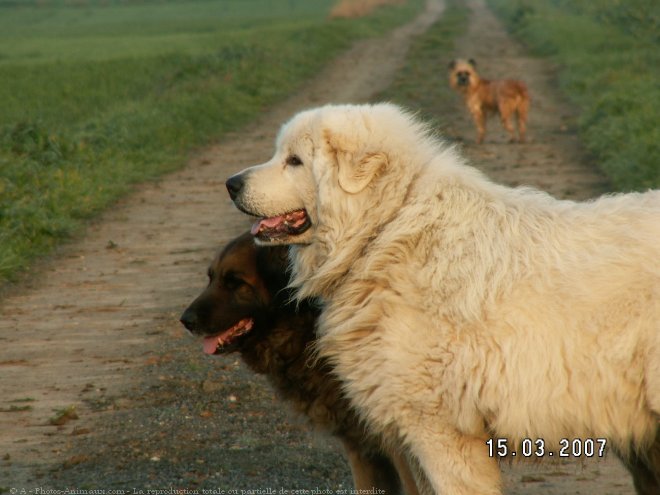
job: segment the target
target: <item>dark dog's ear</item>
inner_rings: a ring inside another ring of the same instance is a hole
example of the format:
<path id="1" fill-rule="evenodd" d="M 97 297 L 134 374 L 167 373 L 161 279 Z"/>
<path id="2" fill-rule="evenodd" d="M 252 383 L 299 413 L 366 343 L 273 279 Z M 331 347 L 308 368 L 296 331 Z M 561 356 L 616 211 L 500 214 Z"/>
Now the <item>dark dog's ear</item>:
<path id="1" fill-rule="evenodd" d="M 353 194 L 358 193 L 365 189 L 379 171 L 389 162 L 386 154 L 382 152 L 364 152 L 357 150 L 354 142 L 348 137 L 326 130 L 325 137 L 327 143 L 331 151 L 335 155 L 338 168 L 338 179 L 340 187 L 346 192 Z"/>
<path id="2" fill-rule="evenodd" d="M 476 68 L 477 64 L 475 60 L 472 58 L 471 57 L 468 61 L 468 62 L 472 67 Z"/>
<path id="3" fill-rule="evenodd" d="M 257 256 L 256 260 L 258 273 L 271 293 L 275 295 L 289 284 L 288 261 L 288 246 L 259 246 L 257 249 Z"/>
<path id="4" fill-rule="evenodd" d="M 453 71 L 456 66 L 456 62 L 457 61 L 453 60 L 448 64 L 448 69 Z"/>

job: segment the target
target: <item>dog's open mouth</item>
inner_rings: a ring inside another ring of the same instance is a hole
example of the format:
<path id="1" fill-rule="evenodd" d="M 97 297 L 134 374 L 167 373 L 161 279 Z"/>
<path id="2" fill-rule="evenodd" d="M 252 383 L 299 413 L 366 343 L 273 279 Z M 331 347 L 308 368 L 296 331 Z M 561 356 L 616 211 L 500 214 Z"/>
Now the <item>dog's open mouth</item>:
<path id="1" fill-rule="evenodd" d="M 254 223 L 251 230 L 252 235 L 263 241 L 272 241 L 292 236 L 300 235 L 311 227 L 311 223 L 305 209 L 300 209 L 281 215 L 265 218 L 261 218 Z"/>
<path id="2" fill-rule="evenodd" d="M 205 354 L 213 354 L 225 352 L 238 338 L 248 333 L 254 327 L 254 320 L 249 317 L 241 320 L 230 328 L 219 334 L 209 337 L 205 337 L 203 343 L 203 349 Z"/>

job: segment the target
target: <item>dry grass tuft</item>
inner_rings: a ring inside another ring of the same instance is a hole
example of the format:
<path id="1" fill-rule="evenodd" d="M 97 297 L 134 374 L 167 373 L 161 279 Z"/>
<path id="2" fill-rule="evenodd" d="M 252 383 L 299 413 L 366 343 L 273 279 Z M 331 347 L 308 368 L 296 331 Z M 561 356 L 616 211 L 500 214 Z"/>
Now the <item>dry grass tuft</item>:
<path id="1" fill-rule="evenodd" d="M 386 5 L 399 5 L 403 4 L 408 0 L 341 0 L 331 9 L 329 16 L 331 18 L 353 18 L 362 17 L 367 15 L 377 8 Z"/>

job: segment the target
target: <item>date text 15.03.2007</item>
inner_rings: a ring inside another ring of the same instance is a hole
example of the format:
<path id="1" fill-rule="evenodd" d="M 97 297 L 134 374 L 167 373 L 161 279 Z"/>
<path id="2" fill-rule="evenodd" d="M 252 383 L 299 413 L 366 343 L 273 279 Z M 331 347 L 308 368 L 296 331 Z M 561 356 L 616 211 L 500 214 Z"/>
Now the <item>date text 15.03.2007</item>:
<path id="1" fill-rule="evenodd" d="M 530 458 L 553 457 L 563 458 L 572 457 L 604 457 L 607 440 L 603 438 L 569 439 L 561 439 L 558 445 L 553 448 L 547 445 L 543 439 L 524 439 L 514 449 L 506 438 L 492 438 L 486 441 L 489 457 L 517 457 Z"/>

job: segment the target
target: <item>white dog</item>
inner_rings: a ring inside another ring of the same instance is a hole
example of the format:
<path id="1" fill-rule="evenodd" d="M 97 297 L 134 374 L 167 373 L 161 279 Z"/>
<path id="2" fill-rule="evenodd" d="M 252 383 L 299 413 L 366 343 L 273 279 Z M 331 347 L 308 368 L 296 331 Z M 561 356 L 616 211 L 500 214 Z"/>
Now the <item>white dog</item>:
<path id="1" fill-rule="evenodd" d="M 558 455 L 569 441 L 569 455 L 576 455 L 573 440 L 586 451 L 589 439 L 601 438 L 648 475 L 651 494 L 660 481 L 659 417 L 660 411 L 660 191 L 612 196 L 585 203 L 560 201 L 535 190 L 495 185 L 431 135 L 424 126 L 394 105 L 328 106 L 300 113 L 282 128 L 273 159 L 230 178 L 226 184 L 238 208 L 259 218 L 252 231 L 260 242 L 293 244 L 292 261 L 298 297 L 317 296 L 326 304 L 319 326 L 319 353 L 332 361 L 348 395 L 374 430 L 406 446 L 419 462 L 435 491 L 444 494 L 498 494 L 501 490 L 497 457 L 505 449 L 522 457 L 532 444 L 532 456 Z"/>

